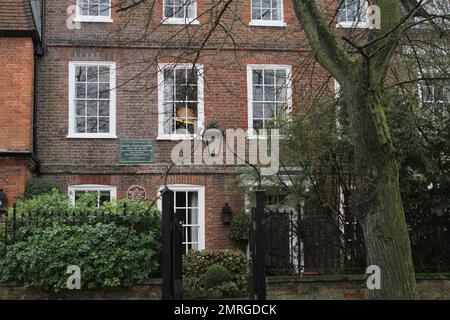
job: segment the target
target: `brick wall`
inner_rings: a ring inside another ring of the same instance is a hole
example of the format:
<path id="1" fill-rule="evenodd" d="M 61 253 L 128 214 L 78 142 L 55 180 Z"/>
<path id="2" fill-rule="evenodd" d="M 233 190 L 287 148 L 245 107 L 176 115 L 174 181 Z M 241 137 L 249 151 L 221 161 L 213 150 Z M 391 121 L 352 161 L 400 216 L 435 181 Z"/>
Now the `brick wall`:
<path id="1" fill-rule="evenodd" d="M 24 159 L 7 158 L 0 157 L 0 188 L 7 194 L 8 198 L 8 206 L 10 206 L 24 193 L 26 181 L 30 179 L 35 165 L 33 161 L 28 160 Z"/>
<path id="2" fill-rule="evenodd" d="M 205 187 L 205 245 L 206 249 L 223 249 L 236 246 L 229 238 L 229 227 L 222 224 L 221 213 L 224 204 L 228 202 L 235 216 L 243 212 L 243 197 L 242 193 L 237 186 L 238 182 L 233 174 L 194 174 L 173 174 L 168 177 L 167 184 L 199 185 Z M 69 185 L 95 184 L 112 185 L 117 187 L 117 196 L 121 198 L 125 197 L 128 188 L 133 185 L 141 185 L 146 189 L 149 201 L 153 201 L 158 195 L 158 188 L 164 186 L 164 179 L 161 175 L 155 174 L 111 174 L 107 175 L 89 174 L 81 175 L 65 174 L 46 175 L 56 181 L 61 187 L 63 194 L 67 194 Z"/>
<path id="3" fill-rule="evenodd" d="M 34 71 L 34 46 L 31 38 L 0 38 L 0 152 L 9 151 L 32 151 L 32 128 Z M 8 157 L 2 157 L 0 160 L 0 189 L 4 190 L 8 197 L 8 201 L 10 205 L 25 191 L 25 181 L 31 177 L 31 172 L 35 165 L 32 161 L 25 159 L 16 159 Z"/>
<path id="4" fill-rule="evenodd" d="M 75 0 L 48 0 L 46 4 L 46 43 L 49 53 L 41 59 L 38 92 L 38 119 L 37 142 L 42 174 L 56 179 L 65 193 L 69 185 L 84 184 L 103 184 L 117 186 L 119 199 L 123 197 L 130 186 L 136 184 L 143 185 L 154 198 L 158 187 L 163 184 L 161 177 L 170 162 L 170 153 L 176 141 L 156 141 L 158 132 L 157 63 L 190 62 L 194 55 L 188 50 L 182 50 L 203 39 L 212 22 L 211 16 L 201 14 L 215 2 L 210 0 L 198 1 L 199 26 L 191 26 L 184 31 L 185 26 L 175 25 L 160 25 L 162 14 L 161 0 L 156 1 L 153 10 L 149 2 L 123 13 L 112 12 L 113 23 L 81 23 L 81 29 L 71 29 L 67 27 L 67 7 L 75 4 Z M 293 100 L 295 111 L 308 108 L 308 95 L 316 92 L 327 78 L 325 72 L 315 64 L 304 35 L 294 14 L 291 1 L 284 1 L 284 18 L 287 28 L 250 27 L 250 0 L 235 2 L 224 18 L 224 23 L 230 22 L 236 9 L 237 15 L 232 34 L 236 46 L 229 40 L 224 44 L 224 33 L 219 31 L 211 37 L 208 44 L 196 62 L 204 65 L 205 96 L 204 107 L 206 124 L 216 120 L 222 128 L 248 128 L 247 78 L 247 64 L 280 64 L 293 66 Z M 68 74 L 70 61 L 115 61 L 117 66 L 116 119 L 117 139 L 68 139 Z M 225 248 L 233 245 L 228 238 L 228 228 L 221 223 L 220 215 L 223 205 L 228 202 L 236 214 L 244 210 L 243 192 L 234 176 L 234 168 L 225 166 L 176 167 L 171 173 L 168 184 L 192 184 L 205 186 L 205 198 L 206 248 Z M 130 139 L 155 139 L 155 163 L 150 165 L 119 165 L 119 147 L 121 142 Z"/>
<path id="5" fill-rule="evenodd" d="M 31 151 L 32 145 L 32 123 L 33 91 L 34 55 L 34 46 L 31 38 L 0 38 L 0 141 L 0 151 Z"/>
<path id="6" fill-rule="evenodd" d="M 268 299 L 299 300 L 363 300 L 368 298 L 368 292 L 364 285 L 364 279 L 360 276 L 343 276 L 313 277 L 289 277 L 283 278 L 271 277 L 267 278 L 267 293 Z M 151 300 L 157 300 L 161 299 L 162 284 L 161 279 L 151 279 L 150 281 L 128 288 L 85 290 L 64 291 L 56 293 L 35 289 L 28 289 L 8 284 L 0 284 L 0 300 L 22 299 L 26 300 L 43 299 L 85 299 L 89 300 L 104 299 L 134 300 L 138 299 Z M 425 276 L 419 275 L 415 278 L 420 300 L 450 300 L 450 281 L 449 277 L 437 275 Z"/>

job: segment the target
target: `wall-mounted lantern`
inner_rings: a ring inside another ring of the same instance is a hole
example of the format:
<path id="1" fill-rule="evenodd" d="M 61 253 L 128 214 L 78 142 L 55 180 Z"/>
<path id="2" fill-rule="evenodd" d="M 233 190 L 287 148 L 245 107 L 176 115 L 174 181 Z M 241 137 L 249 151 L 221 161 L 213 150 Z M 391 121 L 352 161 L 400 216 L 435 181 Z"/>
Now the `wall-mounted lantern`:
<path id="1" fill-rule="evenodd" d="M 229 206 L 227 202 L 224 207 L 222 209 L 222 220 L 223 224 L 230 224 L 232 220 L 232 210 L 230 206 Z"/>
<path id="2" fill-rule="evenodd" d="M 7 201 L 7 197 L 6 193 L 3 192 L 3 190 L 0 190 L 0 211 L 2 210 L 6 210 L 7 208 L 8 203 Z"/>

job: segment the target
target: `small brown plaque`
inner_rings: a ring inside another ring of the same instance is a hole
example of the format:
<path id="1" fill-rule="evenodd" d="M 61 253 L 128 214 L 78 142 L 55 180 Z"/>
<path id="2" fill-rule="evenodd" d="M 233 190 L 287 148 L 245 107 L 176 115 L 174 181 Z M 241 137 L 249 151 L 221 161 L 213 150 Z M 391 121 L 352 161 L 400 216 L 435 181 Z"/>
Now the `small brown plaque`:
<path id="1" fill-rule="evenodd" d="M 127 192 L 127 198 L 134 201 L 144 201 L 147 197 L 146 189 L 143 187 L 138 185 L 134 185 L 130 187 Z"/>

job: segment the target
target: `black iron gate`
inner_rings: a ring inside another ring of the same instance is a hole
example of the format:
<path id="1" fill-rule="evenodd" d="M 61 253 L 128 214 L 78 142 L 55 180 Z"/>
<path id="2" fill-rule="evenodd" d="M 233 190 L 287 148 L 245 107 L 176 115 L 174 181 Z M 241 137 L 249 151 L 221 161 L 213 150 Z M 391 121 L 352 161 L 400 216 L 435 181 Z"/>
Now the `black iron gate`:
<path id="1" fill-rule="evenodd" d="M 267 274 L 271 276 L 306 274 L 326 274 L 363 272 L 365 264 L 365 250 L 361 231 L 355 219 L 348 217 L 344 220 L 340 220 L 339 216 L 334 215 L 324 210 L 305 210 L 301 213 L 295 210 L 271 209 L 265 209 L 266 256 Z"/>

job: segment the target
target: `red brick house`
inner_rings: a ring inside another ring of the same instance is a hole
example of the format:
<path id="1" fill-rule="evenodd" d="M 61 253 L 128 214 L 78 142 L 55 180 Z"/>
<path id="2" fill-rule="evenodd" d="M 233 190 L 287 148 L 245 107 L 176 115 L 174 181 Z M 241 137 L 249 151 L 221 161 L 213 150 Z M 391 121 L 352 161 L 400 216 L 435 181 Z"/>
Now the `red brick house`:
<path id="1" fill-rule="evenodd" d="M 228 235 L 228 226 L 222 222 L 221 211 L 227 203 L 235 215 L 248 210 L 250 200 L 245 194 L 234 165 L 183 165 L 171 167 L 171 151 L 179 142 L 192 139 L 192 134 L 217 124 L 221 129 L 238 128 L 249 131 L 270 127 L 277 119 L 277 110 L 287 110 L 294 113 L 305 105 L 309 93 L 329 79 L 323 70 L 311 65 L 299 65 L 311 52 L 294 12 L 291 0 L 248 0 L 236 2 L 222 18 L 228 21 L 234 20 L 232 35 L 217 31 L 201 46 L 217 12 L 210 0 L 197 0 L 181 6 L 169 0 L 148 1 L 124 11 L 120 10 L 129 2 L 112 0 L 45 0 L 44 5 L 44 28 L 43 43 L 47 53 L 39 60 L 36 92 L 33 96 L 34 49 L 40 43 L 27 1 L 21 1 L 24 10 L 15 12 L 23 30 L 14 37 L 2 35 L 0 50 L 7 50 L 7 55 L 19 60 L 9 74 L 23 73 L 23 92 L 14 92 L 20 87 L 0 78 L 0 94 L 15 95 L 12 101 L 22 103 L 21 116 L 7 117 L 6 109 L 17 114 L 17 106 L 1 101 L 0 128 L 0 188 L 4 188 L 13 199 L 23 191 L 24 183 L 36 166 L 33 155 L 38 154 L 40 174 L 56 181 L 72 202 L 83 192 L 97 192 L 101 200 L 124 198 L 137 191 L 148 200 L 157 198 L 160 189 L 166 184 L 176 192 L 175 209 L 186 214 L 185 249 L 226 248 L 234 245 Z M 0 29 L 13 28 L 15 21 L 4 27 L 4 21 L 9 21 L 11 3 L 2 1 L 0 9 Z M 339 15 L 341 27 L 351 26 L 355 19 L 350 8 L 343 7 Z M 32 119 L 36 115 L 36 140 L 33 140 Z M 36 101 L 36 114 L 32 113 L 34 96 Z M 29 157 L 18 157 L 17 152 L 26 153 Z M 4 92 L 10 87 L 13 93 Z"/>
<path id="2" fill-rule="evenodd" d="M 35 103 L 36 60 L 39 53 L 41 38 L 41 7 L 39 1 L 19 1 L 5 0 L 0 2 L 0 190 L 7 194 L 9 205 L 24 192 L 26 180 L 31 177 L 38 164 L 35 156 L 34 119 L 35 113 L 34 109 Z"/>

